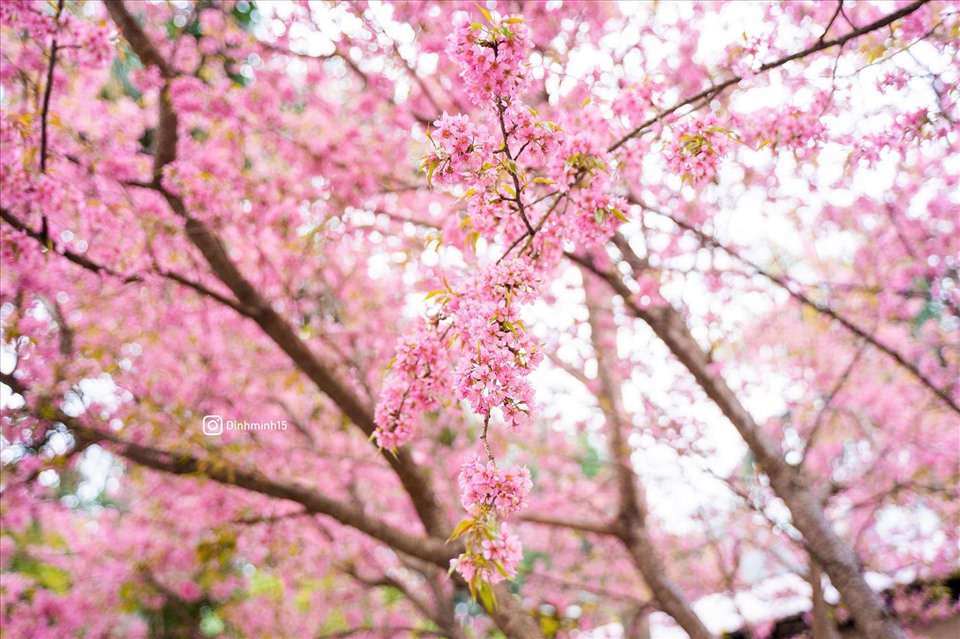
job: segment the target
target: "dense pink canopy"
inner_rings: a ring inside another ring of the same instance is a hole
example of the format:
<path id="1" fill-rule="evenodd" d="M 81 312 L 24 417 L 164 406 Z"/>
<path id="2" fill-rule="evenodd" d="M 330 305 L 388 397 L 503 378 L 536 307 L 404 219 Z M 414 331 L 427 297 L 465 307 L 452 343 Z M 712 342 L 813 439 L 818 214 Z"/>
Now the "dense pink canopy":
<path id="1" fill-rule="evenodd" d="M 0 623 L 8 637 L 551 637 L 771 635 L 779 617 L 796 614 L 818 639 L 846 625 L 871 638 L 898 638 L 958 610 L 956 594 L 937 585 L 958 569 L 960 535 L 960 154 L 960 9 L 948 1 L 730 3 L 490 2 L 9 1 L 1 2 L 0 121 L 0 464 Z"/>

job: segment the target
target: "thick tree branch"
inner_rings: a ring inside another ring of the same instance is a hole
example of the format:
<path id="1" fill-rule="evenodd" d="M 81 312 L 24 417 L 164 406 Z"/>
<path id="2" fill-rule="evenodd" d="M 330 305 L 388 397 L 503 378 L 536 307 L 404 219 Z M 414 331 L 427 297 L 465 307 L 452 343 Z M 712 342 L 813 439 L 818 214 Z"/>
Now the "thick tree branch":
<path id="1" fill-rule="evenodd" d="M 257 291 L 243 275 L 229 257 L 219 238 L 203 223 L 190 216 L 181 198 L 162 187 L 160 179 L 163 166 L 175 158 L 177 120 L 168 99 L 164 96 L 160 103 L 160 116 L 157 130 L 158 140 L 168 140 L 171 148 L 161 152 L 159 147 L 155 160 L 152 186 L 162 194 L 174 212 L 185 221 L 185 234 L 204 257 L 217 277 L 230 289 L 243 307 L 250 310 L 249 315 L 309 379 L 337 405 L 344 414 L 368 436 L 374 432 L 375 426 L 372 413 L 348 387 L 310 349 L 297 335 L 290 326 Z M 422 470 L 415 465 L 408 450 L 400 449 L 395 456 L 385 456 L 402 483 L 427 531 L 436 537 L 446 538 L 452 528 L 439 506 Z M 121 1 L 108 3 L 111 15 L 135 52 L 145 64 L 157 66 L 166 80 L 174 77 L 175 73 L 159 55 L 149 39 Z"/>
<path id="2" fill-rule="evenodd" d="M 323 495 L 311 487 L 296 481 L 282 481 L 268 477 L 256 470 L 239 467 L 229 462 L 213 459 L 201 459 L 189 454 L 160 449 L 127 441 L 117 435 L 83 425 L 79 419 L 70 416 L 54 405 L 42 399 L 28 411 L 38 419 L 62 423 L 70 430 L 77 442 L 77 447 L 84 448 L 95 443 L 104 445 L 110 450 L 133 463 L 170 474 L 203 476 L 222 484 L 245 489 L 259 494 L 300 504 L 306 514 L 326 515 L 379 541 L 398 551 L 408 554 L 443 568 L 462 550 L 457 544 L 449 544 L 430 538 L 409 534 L 367 514 L 360 508 Z M 24 383 L 7 373 L 0 373 L 0 381 L 25 398 L 30 393 Z"/>
<path id="3" fill-rule="evenodd" d="M 794 526 L 803 534 L 808 549 L 824 569 L 850 609 L 858 626 L 865 635 L 879 639 L 903 639 L 904 634 L 877 595 L 864 580 L 860 563 L 850 546 L 841 540 L 830 524 L 817 497 L 811 491 L 801 471 L 784 460 L 775 442 L 762 430 L 723 379 L 712 370 L 708 354 L 699 346 L 679 312 L 669 306 L 648 308 L 639 305 L 629 287 L 618 274 L 597 267 L 591 257 L 567 254 L 569 258 L 603 279 L 623 300 L 628 312 L 647 323 L 658 337 L 693 376 L 708 397 L 721 411 L 737 430 L 768 477 L 772 488 L 790 510 Z"/>
<path id="4" fill-rule="evenodd" d="M 606 419 L 608 448 L 617 478 L 619 511 L 614 533 L 623 543 L 635 565 L 643 577 L 662 610 L 668 614 L 694 639 L 710 639 L 714 636 L 695 612 L 682 590 L 667 574 L 651 536 L 647 522 L 647 511 L 643 489 L 633 468 L 627 430 L 633 424 L 622 404 L 622 384 L 616 380 L 616 351 L 611 355 L 605 341 L 612 337 L 612 344 L 616 343 L 605 322 L 609 320 L 609 309 L 603 308 L 596 288 L 600 285 L 589 272 L 583 271 L 585 297 L 594 355 L 597 360 L 597 377 L 599 384 L 597 399 Z"/>
<path id="5" fill-rule="evenodd" d="M 105 5 L 111 17 L 134 52 L 145 67 L 154 66 L 159 70 L 163 78 L 170 79 L 175 75 L 172 68 L 159 53 L 134 16 L 127 11 L 123 0 L 109 0 Z"/>

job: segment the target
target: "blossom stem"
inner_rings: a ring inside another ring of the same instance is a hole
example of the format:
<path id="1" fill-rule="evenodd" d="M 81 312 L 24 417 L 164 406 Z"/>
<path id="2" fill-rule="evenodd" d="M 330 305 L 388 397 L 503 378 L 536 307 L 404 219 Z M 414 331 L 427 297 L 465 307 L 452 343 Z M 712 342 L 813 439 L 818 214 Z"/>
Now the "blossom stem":
<path id="1" fill-rule="evenodd" d="M 509 172 L 513 180 L 514 186 L 515 196 L 513 200 L 517 205 L 519 213 L 530 235 L 536 234 L 528 218 L 521 197 L 521 187 L 518 176 L 515 169 L 515 159 L 511 153 L 508 142 L 509 135 L 507 131 L 504 118 L 505 106 L 502 100 L 498 99 L 497 104 L 498 117 L 501 131 L 503 138 L 503 149 L 504 153 L 513 166 Z"/>
<path id="2" fill-rule="evenodd" d="M 482 442 L 489 462 L 493 462 L 495 461 L 489 446 L 487 437 L 490 417 L 488 412 L 484 419 L 484 425 L 482 433 L 480 438 Z"/>

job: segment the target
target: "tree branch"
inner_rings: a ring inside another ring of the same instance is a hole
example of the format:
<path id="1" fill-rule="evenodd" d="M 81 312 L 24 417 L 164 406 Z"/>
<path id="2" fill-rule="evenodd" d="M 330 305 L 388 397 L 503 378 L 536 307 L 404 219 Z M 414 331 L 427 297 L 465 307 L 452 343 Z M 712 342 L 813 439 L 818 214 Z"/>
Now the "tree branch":
<path id="1" fill-rule="evenodd" d="M 761 66 L 758 72 L 763 73 L 784 65 L 794 60 L 800 59 L 823 50 L 842 45 L 849 41 L 871 32 L 882 28 L 916 11 L 930 0 L 917 0 L 911 4 L 874 22 L 832 40 L 825 41 L 821 38 L 818 42 L 807 48 Z M 679 102 L 642 123 L 608 147 L 607 151 L 612 153 L 632 138 L 638 135 L 650 126 L 684 107 L 700 100 L 717 94 L 731 86 L 737 84 L 743 80 L 742 76 L 733 76 L 727 80 L 712 86 L 694 95 Z"/>
<path id="2" fill-rule="evenodd" d="M 940 388 L 921 372 L 918 366 L 906 360 L 904 356 L 834 310 L 825 305 L 818 304 L 793 286 L 783 277 L 772 273 L 745 257 L 736 250 L 722 243 L 713 236 L 665 212 L 649 208 L 631 195 L 629 201 L 670 220 L 679 227 L 692 233 L 706 246 L 712 245 L 724 251 L 788 293 L 793 298 L 805 306 L 825 315 L 837 322 L 847 330 L 868 343 L 892 359 L 941 400 L 954 412 L 960 415 L 960 405 L 952 398 L 947 390 Z"/>
<path id="3" fill-rule="evenodd" d="M 676 582 L 669 577 L 651 537 L 647 522 L 647 510 L 643 488 L 633 468 L 628 437 L 625 431 L 633 423 L 622 404 L 622 383 L 615 377 L 617 364 L 610 360 L 604 342 L 607 327 L 604 323 L 609 317 L 609 310 L 602 307 L 597 288 L 599 283 L 585 269 L 583 275 L 585 296 L 594 355 L 597 360 L 598 402 L 606 420 L 608 449 L 616 473 L 619 502 L 619 511 L 614 530 L 663 611 L 672 617 L 692 639 L 710 639 L 714 636 L 693 609 L 688 599 Z M 613 359 L 617 356 L 614 348 Z"/>
<path id="4" fill-rule="evenodd" d="M 336 404 L 344 414 L 368 436 L 373 434 L 375 427 L 372 413 L 337 375 L 321 361 L 243 275 L 229 257 L 219 238 L 203 223 L 190 216 L 182 199 L 164 188 L 159 180 L 163 166 L 175 158 L 177 121 L 168 98 L 160 100 L 160 117 L 157 129 L 158 140 L 166 140 L 171 148 L 155 156 L 153 186 L 166 200 L 173 211 L 185 221 L 185 234 L 206 260 L 214 273 L 233 293 L 242 306 L 250 310 L 249 315 L 274 342 L 313 383 Z M 440 508 L 423 472 L 413 461 L 408 449 L 401 448 L 396 454 L 384 456 L 399 478 L 427 531 L 436 537 L 445 539 L 453 528 Z M 129 14 L 122 1 L 107 3 L 111 15 L 134 50 L 144 63 L 157 66 L 167 81 L 176 75 L 158 53 L 135 19 Z"/>
<path id="5" fill-rule="evenodd" d="M 330 516 L 344 525 L 355 529 L 397 550 L 444 568 L 463 549 L 454 543 L 448 544 L 434 539 L 410 534 L 399 530 L 380 520 L 368 515 L 361 509 L 319 493 L 313 488 L 296 481 L 281 481 L 268 477 L 253 469 L 243 468 L 217 459 L 201 459 L 189 454 L 165 450 L 128 441 L 114 434 L 83 425 L 78 418 L 69 416 L 52 403 L 40 400 L 41 404 L 28 410 L 35 418 L 45 421 L 64 424 L 72 433 L 80 448 L 100 443 L 127 460 L 145 467 L 176 475 L 194 475 L 203 476 L 222 484 L 241 488 L 270 497 L 295 502 L 304 507 L 304 514 L 317 514 Z M 23 382 L 6 373 L 0 373 L 0 380 L 26 399 L 29 390 Z"/>
<path id="6" fill-rule="evenodd" d="M 57 39 L 55 34 L 52 40 L 44 94 L 41 113 L 41 135 L 40 158 L 40 169 L 41 173 L 46 173 L 47 161 L 47 149 L 48 143 L 47 128 L 49 109 L 55 70 L 58 47 Z M 59 23 L 59 19 L 64 7 L 64 0 L 58 0 L 57 8 L 54 19 L 55 23 Z"/>
<path id="7" fill-rule="evenodd" d="M 550 527 L 563 528 L 586 533 L 608 536 L 615 535 L 615 529 L 611 524 L 605 523 L 583 521 L 566 519 L 533 513 L 519 514 L 515 518 L 526 522 Z"/>
<path id="8" fill-rule="evenodd" d="M 877 595 L 864 580 L 859 560 L 849 545 L 842 541 L 827 519 L 822 506 L 812 492 L 801 470 L 786 463 L 775 443 L 759 426 L 722 377 L 713 372 L 709 355 L 699 346 L 679 312 L 670 306 L 650 308 L 639 306 L 630 288 L 618 274 L 598 267 L 590 256 L 568 254 L 568 258 L 600 277 L 622 298 L 628 312 L 647 323 L 658 337 L 688 370 L 708 397 L 728 419 L 749 447 L 761 469 L 765 472 L 773 489 L 789 509 L 795 527 L 801 532 L 810 551 L 823 568 L 851 610 L 858 626 L 865 635 L 878 638 L 903 639 L 904 634 Z"/>
<path id="9" fill-rule="evenodd" d="M 22 221 L 5 208 L 0 208 L 0 218 L 14 228 L 24 233 L 54 253 L 62 256 L 69 261 L 84 269 L 99 275 L 106 275 L 117 278 L 121 283 L 127 284 L 144 282 L 144 278 L 139 275 L 123 275 L 112 268 L 93 261 L 83 255 L 56 245 L 52 240 L 44 238 L 44 231 L 36 231 L 30 228 Z M 156 273 L 163 278 L 168 279 L 193 290 L 201 295 L 212 299 L 232 309 L 245 316 L 249 316 L 252 312 L 238 302 L 186 277 L 165 269 L 157 268 Z"/>

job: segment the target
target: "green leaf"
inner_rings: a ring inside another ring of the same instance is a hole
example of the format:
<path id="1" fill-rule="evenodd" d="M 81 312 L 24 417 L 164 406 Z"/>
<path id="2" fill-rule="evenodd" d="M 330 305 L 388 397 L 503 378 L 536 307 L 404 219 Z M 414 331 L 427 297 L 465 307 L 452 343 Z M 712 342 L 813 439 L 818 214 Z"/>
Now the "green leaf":
<path id="1" fill-rule="evenodd" d="M 279 598 L 283 596 L 283 584 L 280 577 L 257 573 L 251 576 L 249 592 L 253 597 L 262 595 L 273 598 Z"/>
<path id="2" fill-rule="evenodd" d="M 495 594 L 487 583 L 481 582 L 478 589 L 478 593 L 481 601 L 486 609 L 489 611 L 494 611 L 498 607 Z"/>
<path id="3" fill-rule="evenodd" d="M 473 252 L 476 253 L 477 251 L 477 244 L 480 237 L 480 233 L 475 231 L 468 234 L 465 238 L 465 244 L 470 246 Z"/>
<path id="4" fill-rule="evenodd" d="M 70 575 L 65 571 L 52 565 L 39 562 L 35 564 L 32 575 L 41 586 L 57 594 L 65 594 L 70 588 L 71 582 Z"/>
<path id="5" fill-rule="evenodd" d="M 474 2 L 475 5 L 479 10 L 488 22 L 493 23 L 492 17 L 490 13 L 480 5 L 478 3 Z"/>
<path id="6" fill-rule="evenodd" d="M 208 609 L 203 609 L 202 613 L 202 618 L 199 625 L 201 632 L 208 637 L 215 637 L 221 634 L 226 627 L 225 623 L 218 617 L 216 613 Z"/>
<path id="7" fill-rule="evenodd" d="M 447 541 L 449 543 L 457 539 L 472 529 L 475 525 L 476 521 L 472 519 L 465 519 L 457 526 Z"/>
<path id="8" fill-rule="evenodd" d="M 400 590 L 391 586 L 382 589 L 384 599 L 384 603 L 389 606 L 391 604 L 395 603 L 404 599 L 405 597 Z"/>

